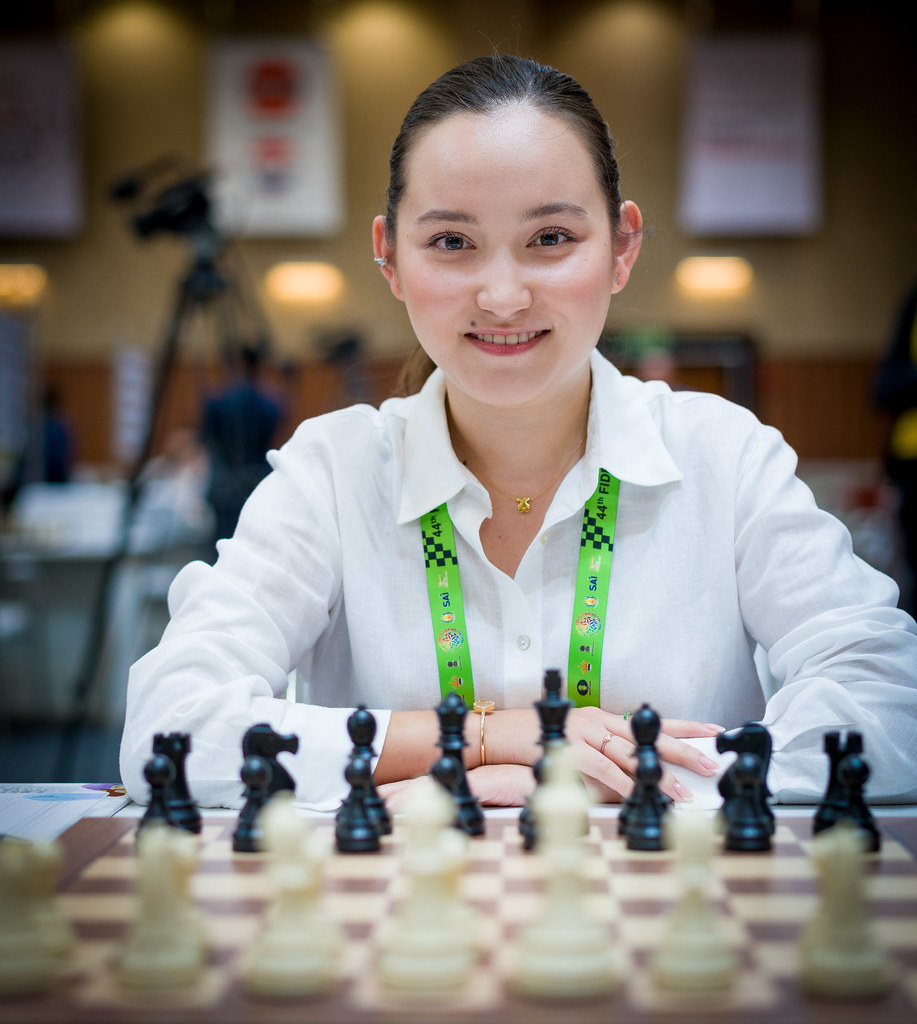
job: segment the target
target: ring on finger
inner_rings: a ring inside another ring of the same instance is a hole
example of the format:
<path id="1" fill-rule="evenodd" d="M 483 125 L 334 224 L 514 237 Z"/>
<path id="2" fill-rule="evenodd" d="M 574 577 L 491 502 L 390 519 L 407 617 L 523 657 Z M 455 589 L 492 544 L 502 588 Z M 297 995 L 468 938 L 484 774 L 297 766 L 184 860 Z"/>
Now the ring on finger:
<path id="1" fill-rule="evenodd" d="M 604 755 L 605 745 L 614 738 L 612 734 L 608 732 L 606 732 L 602 740 L 600 748 L 600 754 Z"/>

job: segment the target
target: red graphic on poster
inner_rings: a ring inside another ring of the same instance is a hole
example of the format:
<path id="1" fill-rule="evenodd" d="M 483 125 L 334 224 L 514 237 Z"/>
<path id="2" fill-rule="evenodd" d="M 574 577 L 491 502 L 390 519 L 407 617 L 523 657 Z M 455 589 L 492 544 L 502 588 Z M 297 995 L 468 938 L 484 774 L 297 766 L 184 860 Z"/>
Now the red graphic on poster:
<path id="1" fill-rule="evenodd" d="M 251 67 L 248 84 L 250 101 L 255 114 L 264 117 L 287 117 L 295 111 L 298 95 L 297 67 L 291 62 L 273 58 L 260 61 Z"/>

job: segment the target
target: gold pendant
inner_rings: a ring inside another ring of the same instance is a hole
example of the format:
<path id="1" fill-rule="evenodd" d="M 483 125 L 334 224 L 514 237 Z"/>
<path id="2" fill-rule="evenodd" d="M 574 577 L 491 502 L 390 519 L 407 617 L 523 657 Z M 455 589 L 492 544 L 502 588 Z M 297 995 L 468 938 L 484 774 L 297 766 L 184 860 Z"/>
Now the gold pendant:
<path id="1" fill-rule="evenodd" d="M 525 496 L 514 499 L 517 501 L 517 511 L 522 515 L 531 511 L 530 499 Z"/>

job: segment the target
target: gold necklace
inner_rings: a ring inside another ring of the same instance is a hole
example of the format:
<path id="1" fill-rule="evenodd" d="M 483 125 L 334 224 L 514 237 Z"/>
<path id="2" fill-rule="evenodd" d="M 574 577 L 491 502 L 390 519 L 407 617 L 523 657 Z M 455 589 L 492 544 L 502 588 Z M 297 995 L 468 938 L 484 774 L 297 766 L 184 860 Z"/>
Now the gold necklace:
<path id="1" fill-rule="evenodd" d="M 514 497 L 505 493 L 489 480 L 479 473 L 477 474 L 480 480 L 503 497 L 516 503 L 518 513 L 525 514 L 531 511 L 531 502 L 538 499 L 554 486 L 566 470 L 573 456 L 585 445 L 586 437 L 584 436 L 578 443 L 576 447 L 570 454 L 565 461 L 560 472 L 551 481 L 548 485 L 535 495 Z"/>

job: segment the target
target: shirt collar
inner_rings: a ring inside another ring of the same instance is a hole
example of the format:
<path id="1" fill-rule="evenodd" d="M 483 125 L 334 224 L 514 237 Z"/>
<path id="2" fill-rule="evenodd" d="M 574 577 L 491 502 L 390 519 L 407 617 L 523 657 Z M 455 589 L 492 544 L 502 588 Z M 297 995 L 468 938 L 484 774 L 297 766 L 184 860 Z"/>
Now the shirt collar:
<path id="1" fill-rule="evenodd" d="M 590 358 L 593 378 L 589 425 L 589 437 L 585 459 L 590 476 L 597 480 L 598 469 L 603 468 L 622 481 L 640 486 L 658 486 L 682 479 L 682 473 L 669 453 L 650 408 L 650 403 L 655 396 L 669 391 L 667 385 L 657 382 L 643 382 L 633 377 L 626 376 L 595 350 Z"/>
<path id="2" fill-rule="evenodd" d="M 648 384 L 624 375 L 596 351 L 590 359 L 593 378 L 587 447 L 584 459 L 585 477 L 597 481 L 599 468 L 603 468 L 622 481 L 640 486 L 657 486 L 682 479 L 682 474 L 669 453 L 648 407 L 648 399 L 666 386 Z M 451 445 L 445 409 L 445 380 L 438 368 L 430 376 L 419 393 L 405 402 L 404 457 L 403 485 L 398 515 L 398 524 L 412 522 L 466 488 L 477 490 L 486 507 L 489 501 L 486 492 L 457 458 Z"/>

